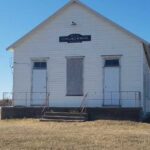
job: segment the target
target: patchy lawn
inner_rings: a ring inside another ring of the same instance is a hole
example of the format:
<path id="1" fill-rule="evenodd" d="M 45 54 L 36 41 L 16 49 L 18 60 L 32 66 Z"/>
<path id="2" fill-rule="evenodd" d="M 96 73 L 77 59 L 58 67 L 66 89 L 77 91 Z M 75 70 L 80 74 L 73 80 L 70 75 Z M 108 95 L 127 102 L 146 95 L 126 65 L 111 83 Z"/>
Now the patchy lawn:
<path id="1" fill-rule="evenodd" d="M 28 149 L 36 150 L 41 149 L 46 150 L 44 149 L 53 150 L 84 150 L 114 150 L 150 150 L 150 125 L 146 124 L 130 122 L 106 121 L 87 122 L 83 123 L 66 123 L 44 122 L 40 122 L 37 120 L 10 120 L 6 121 L 0 121 L 0 149 L 5 150 L 19 150 Z"/>

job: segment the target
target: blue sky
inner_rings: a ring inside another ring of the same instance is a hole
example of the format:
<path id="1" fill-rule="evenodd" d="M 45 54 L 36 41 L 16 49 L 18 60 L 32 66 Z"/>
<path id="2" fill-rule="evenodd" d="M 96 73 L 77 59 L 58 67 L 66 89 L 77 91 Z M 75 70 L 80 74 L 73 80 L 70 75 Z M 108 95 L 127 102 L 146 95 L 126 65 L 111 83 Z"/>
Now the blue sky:
<path id="1" fill-rule="evenodd" d="M 0 0 L 0 92 L 6 92 L 12 90 L 12 72 L 10 66 L 12 59 L 12 52 L 5 51 L 7 47 L 21 37 L 56 11 L 66 3 L 69 1 L 67 0 Z M 81 1 L 100 13 L 134 33 L 146 40 L 150 42 L 150 8 L 150 0 L 81 0 Z"/>

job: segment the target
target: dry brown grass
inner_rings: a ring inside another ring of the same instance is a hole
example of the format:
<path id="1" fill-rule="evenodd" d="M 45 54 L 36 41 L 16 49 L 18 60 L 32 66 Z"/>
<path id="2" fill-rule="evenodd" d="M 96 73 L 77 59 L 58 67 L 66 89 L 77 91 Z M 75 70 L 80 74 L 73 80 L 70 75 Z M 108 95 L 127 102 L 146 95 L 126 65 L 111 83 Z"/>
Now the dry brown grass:
<path id="1" fill-rule="evenodd" d="M 6 121 L 0 121 L 0 149 L 5 150 L 22 150 L 29 149 L 36 150 L 40 149 L 59 150 L 150 150 L 150 125 L 146 124 L 130 122 L 106 121 L 87 122 L 83 123 L 62 123 L 46 122 L 44 123 L 37 120 L 10 120 Z"/>

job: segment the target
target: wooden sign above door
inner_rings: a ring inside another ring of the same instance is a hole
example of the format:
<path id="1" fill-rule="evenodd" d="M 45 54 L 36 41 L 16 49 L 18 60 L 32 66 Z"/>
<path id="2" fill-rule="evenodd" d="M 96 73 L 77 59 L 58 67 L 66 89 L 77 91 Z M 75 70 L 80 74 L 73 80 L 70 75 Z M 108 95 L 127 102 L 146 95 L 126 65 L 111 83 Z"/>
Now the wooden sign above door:
<path id="1" fill-rule="evenodd" d="M 81 43 L 85 41 L 91 41 L 91 35 L 87 35 L 75 34 L 71 34 L 67 36 L 63 36 L 59 37 L 59 42 L 75 43 Z"/>

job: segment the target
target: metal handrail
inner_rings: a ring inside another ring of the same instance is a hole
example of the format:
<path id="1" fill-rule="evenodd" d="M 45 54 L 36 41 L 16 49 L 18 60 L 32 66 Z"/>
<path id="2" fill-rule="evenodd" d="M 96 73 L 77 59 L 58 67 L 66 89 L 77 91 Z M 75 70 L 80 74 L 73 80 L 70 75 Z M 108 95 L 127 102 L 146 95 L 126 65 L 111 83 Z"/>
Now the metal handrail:
<path id="1" fill-rule="evenodd" d="M 82 110 L 79 112 L 83 113 L 85 111 L 86 107 L 86 102 L 88 95 L 88 91 L 84 96 L 80 106 L 80 110 Z"/>
<path id="2" fill-rule="evenodd" d="M 45 111 L 45 110 L 49 105 L 49 101 L 50 93 L 48 93 L 46 97 L 46 104 L 43 108 L 42 112 L 41 113 L 42 115 Z"/>

